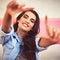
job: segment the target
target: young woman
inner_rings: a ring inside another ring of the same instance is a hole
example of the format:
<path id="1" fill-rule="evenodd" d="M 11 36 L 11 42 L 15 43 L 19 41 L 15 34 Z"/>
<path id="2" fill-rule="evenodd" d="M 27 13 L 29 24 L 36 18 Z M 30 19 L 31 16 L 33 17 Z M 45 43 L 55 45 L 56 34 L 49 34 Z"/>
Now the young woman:
<path id="1" fill-rule="evenodd" d="M 37 55 L 38 51 L 40 51 L 46 49 L 46 47 L 55 43 L 56 42 L 52 42 L 51 38 L 41 38 L 43 37 L 36 38 L 36 36 L 39 32 L 39 25 L 40 23 L 38 14 L 33 10 L 30 8 L 23 9 L 23 6 L 25 5 L 21 5 L 17 4 L 15 0 L 14 0 L 8 4 L 6 12 L 3 20 L 2 25 L 0 32 L 0 40 L 3 46 L 3 55 L 2 60 L 38 60 L 38 53 Z M 11 26 L 12 20 L 12 18 L 13 20 L 15 16 L 18 12 L 22 12 L 20 14 L 16 19 L 16 21 L 13 26 Z"/>

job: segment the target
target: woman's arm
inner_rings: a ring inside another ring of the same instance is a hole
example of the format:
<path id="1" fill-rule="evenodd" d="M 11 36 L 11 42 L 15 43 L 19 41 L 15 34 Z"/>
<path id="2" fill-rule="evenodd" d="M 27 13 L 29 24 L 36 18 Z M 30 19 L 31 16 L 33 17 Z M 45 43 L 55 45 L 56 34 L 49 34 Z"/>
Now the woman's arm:
<path id="1" fill-rule="evenodd" d="M 6 11 L 4 18 L 3 17 L 2 27 L 2 31 L 6 32 L 6 33 L 10 31 L 11 21 L 11 15 L 9 15 Z"/>
<path id="2" fill-rule="evenodd" d="M 26 5 L 20 5 L 14 0 L 12 0 L 12 1 L 8 3 L 5 15 L 4 16 L 2 24 L 2 30 L 7 33 L 8 32 L 10 32 L 10 27 L 13 19 L 15 18 L 16 19 L 15 15 L 20 12 L 33 9 L 34 8 L 27 8 L 23 9 L 23 7 Z"/>
<path id="3" fill-rule="evenodd" d="M 3 19 L 2 26 L 2 31 L 6 32 L 6 33 L 10 32 L 10 28 L 12 20 L 12 16 L 13 17 L 16 16 L 12 13 L 15 13 L 13 12 L 13 8 L 12 7 L 16 6 L 15 5 L 15 1 L 10 1 L 12 2 L 8 3 L 5 14 Z M 13 6 L 13 5 L 14 5 L 15 6 Z M 13 15 L 14 15 L 14 16 L 13 16 Z"/>
<path id="4" fill-rule="evenodd" d="M 2 26 L 0 29 L 0 43 L 4 42 L 5 38 L 11 35 L 14 31 L 13 27 L 11 27 L 11 26 L 13 19 L 16 19 L 16 16 L 14 16 L 20 12 L 28 10 L 32 10 L 34 8 L 24 8 L 24 9 L 22 8 L 26 5 L 20 5 L 14 0 L 12 0 L 12 1 L 8 3 L 5 14 L 3 19 Z"/>
<path id="5" fill-rule="evenodd" d="M 14 0 L 10 2 L 9 2 L 6 9 L 6 12 L 3 19 L 2 26 L 2 30 L 7 33 L 10 32 L 10 28 L 12 21 L 12 20 L 15 16 L 15 15 L 18 11 L 18 5 L 15 0 Z"/>
<path id="6" fill-rule="evenodd" d="M 55 29 L 51 29 L 49 25 L 48 27 L 48 18 L 49 17 L 45 16 L 45 21 L 46 31 L 48 36 L 46 37 L 47 36 L 43 37 L 40 37 L 41 39 L 39 41 L 39 45 L 43 47 L 46 47 L 56 43 L 60 40 L 59 35 L 60 37 L 60 32 L 59 32 Z M 37 36 L 39 37 L 39 35 Z"/>

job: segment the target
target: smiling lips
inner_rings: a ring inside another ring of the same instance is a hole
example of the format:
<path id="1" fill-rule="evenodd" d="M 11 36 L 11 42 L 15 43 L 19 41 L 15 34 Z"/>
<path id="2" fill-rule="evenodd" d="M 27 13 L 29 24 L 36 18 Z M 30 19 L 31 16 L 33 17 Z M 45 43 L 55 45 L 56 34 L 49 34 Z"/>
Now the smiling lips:
<path id="1" fill-rule="evenodd" d="M 29 27 L 27 23 L 22 23 L 25 27 Z"/>

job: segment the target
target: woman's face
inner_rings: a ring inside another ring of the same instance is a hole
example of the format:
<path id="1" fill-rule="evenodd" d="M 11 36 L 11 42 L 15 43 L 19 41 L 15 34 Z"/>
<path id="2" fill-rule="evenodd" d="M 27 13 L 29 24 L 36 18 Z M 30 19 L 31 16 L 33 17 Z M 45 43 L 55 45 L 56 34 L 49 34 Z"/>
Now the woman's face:
<path id="1" fill-rule="evenodd" d="M 30 11 L 27 11 L 27 13 L 26 11 L 20 19 L 19 21 L 18 19 L 18 28 L 22 30 L 27 32 L 31 30 L 33 27 L 36 20 L 36 16 Z"/>

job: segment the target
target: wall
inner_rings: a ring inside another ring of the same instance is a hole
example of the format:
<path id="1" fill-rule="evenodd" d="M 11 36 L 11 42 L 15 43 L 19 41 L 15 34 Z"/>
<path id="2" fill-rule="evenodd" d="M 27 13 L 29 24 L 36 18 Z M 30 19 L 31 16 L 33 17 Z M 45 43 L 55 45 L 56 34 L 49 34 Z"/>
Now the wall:
<path id="1" fill-rule="evenodd" d="M 60 0 L 16 0 L 18 3 L 22 4 L 26 4 L 26 7 L 34 7 L 35 9 L 39 14 L 40 18 L 44 18 L 45 15 L 48 15 L 49 18 L 60 18 L 60 7 L 59 9 L 60 4 Z M 7 6 L 8 2 L 12 1 L 10 0 L 0 0 L 0 17 L 3 17 L 6 9 L 6 4 Z"/>

